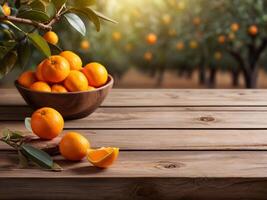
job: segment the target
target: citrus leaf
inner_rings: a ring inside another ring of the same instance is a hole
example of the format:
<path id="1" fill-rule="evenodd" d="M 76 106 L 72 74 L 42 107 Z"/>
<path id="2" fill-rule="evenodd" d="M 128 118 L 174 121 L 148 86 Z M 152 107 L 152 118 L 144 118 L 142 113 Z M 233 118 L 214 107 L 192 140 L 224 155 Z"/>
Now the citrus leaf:
<path id="1" fill-rule="evenodd" d="M 47 57 L 51 56 L 51 51 L 48 44 L 44 38 L 37 33 L 30 33 L 27 35 L 37 49 L 38 49 Z"/>
<path id="2" fill-rule="evenodd" d="M 0 16 L 4 16 L 4 13 L 3 8 L 0 4 Z"/>
<path id="3" fill-rule="evenodd" d="M 68 3 L 70 6 L 83 8 L 86 7 L 93 5 L 96 3 L 96 0 L 69 0 Z"/>
<path id="4" fill-rule="evenodd" d="M 99 18 L 93 10 L 89 8 L 85 7 L 86 8 L 72 8 L 69 10 L 77 13 L 82 14 L 88 18 L 89 20 L 93 22 L 95 26 L 97 31 L 100 31 L 100 22 Z"/>
<path id="5" fill-rule="evenodd" d="M 28 131 L 33 132 L 31 126 L 31 118 L 27 117 L 26 117 L 24 121 L 25 127 Z"/>
<path id="6" fill-rule="evenodd" d="M 83 22 L 80 18 L 80 17 L 73 13 L 68 13 L 64 15 L 64 16 L 71 26 L 74 28 L 80 33 L 84 36 L 85 36 L 86 32 L 86 28 Z"/>
<path id="7" fill-rule="evenodd" d="M 35 163 L 39 166 L 48 169 L 52 169 L 53 165 L 54 164 L 52 159 L 47 153 L 43 151 L 26 144 L 22 144 L 24 145 L 21 145 L 22 152 L 24 156 L 25 156 L 30 160 Z"/>
<path id="8" fill-rule="evenodd" d="M 36 10 L 45 12 L 46 8 L 46 6 L 44 2 L 40 0 L 36 0 L 32 2 L 29 4 L 29 6 L 32 10 Z"/>
<path id="9" fill-rule="evenodd" d="M 9 25 L 19 31 L 25 33 L 25 32 L 13 23 L 7 20 L 4 20 L 3 22 L 8 25 Z"/>
<path id="10" fill-rule="evenodd" d="M 49 46 L 51 50 L 52 55 L 56 55 L 61 53 L 63 51 L 59 46 L 55 45 L 49 43 Z"/>
<path id="11" fill-rule="evenodd" d="M 52 0 L 52 2 L 55 6 L 58 11 L 64 4 L 65 4 L 67 0 Z"/>
<path id="12" fill-rule="evenodd" d="M 14 67 L 16 63 L 17 59 L 17 52 L 15 51 L 11 51 L 7 53 L 6 56 L 2 59 L 0 69 L 0 79 L 2 78 L 11 71 Z"/>
<path id="13" fill-rule="evenodd" d="M 22 70 L 23 69 L 24 69 L 27 64 L 28 64 L 31 54 L 31 50 L 29 42 L 27 38 L 26 39 L 20 42 L 18 46 L 18 58 L 19 64 Z"/>
<path id="14" fill-rule="evenodd" d="M 41 11 L 35 10 L 29 10 L 22 12 L 18 14 L 18 17 L 29 19 L 33 20 L 34 21 L 41 22 L 45 22 L 49 21 L 50 17 L 45 13 Z"/>
<path id="15" fill-rule="evenodd" d="M 20 168 L 24 168 L 28 167 L 28 161 L 27 157 L 25 157 L 21 151 L 18 151 L 19 165 Z"/>
<path id="16" fill-rule="evenodd" d="M 49 3 L 46 7 L 46 12 L 50 18 L 53 18 L 56 14 L 56 9 L 53 3 Z"/>
<path id="17" fill-rule="evenodd" d="M 100 18 L 107 21 L 117 24 L 118 22 L 110 18 L 95 10 L 93 10 L 96 15 Z"/>

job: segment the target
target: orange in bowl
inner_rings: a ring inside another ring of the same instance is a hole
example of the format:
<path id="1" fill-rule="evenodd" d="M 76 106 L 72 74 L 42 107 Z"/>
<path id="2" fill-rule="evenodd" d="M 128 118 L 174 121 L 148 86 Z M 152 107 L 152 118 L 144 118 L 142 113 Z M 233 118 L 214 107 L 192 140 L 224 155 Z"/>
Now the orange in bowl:
<path id="1" fill-rule="evenodd" d="M 94 62 L 87 64 L 82 70 L 83 74 L 84 73 L 88 80 L 90 86 L 97 87 L 99 87 L 103 85 L 107 82 L 108 78 L 108 73 L 105 67 L 99 63 L 95 62 Z"/>
<path id="2" fill-rule="evenodd" d="M 47 92 L 51 92 L 51 87 L 45 82 L 40 81 L 33 83 L 30 87 L 30 89 L 34 91 Z"/>
<path id="3" fill-rule="evenodd" d="M 63 57 L 69 62 L 70 66 L 70 70 L 81 70 L 82 68 L 82 61 L 80 57 L 78 55 L 71 51 L 64 51 L 59 54 L 59 55 Z"/>
<path id="4" fill-rule="evenodd" d="M 66 78 L 64 82 L 64 86 L 70 91 L 72 92 L 85 91 L 88 89 L 88 81 L 84 74 L 82 72 L 74 70 L 71 70 L 67 78 Z"/>
<path id="5" fill-rule="evenodd" d="M 19 76 L 18 81 L 19 84 L 27 88 L 29 88 L 33 83 L 37 81 L 35 74 L 33 71 L 27 71 L 25 72 L 24 72 Z"/>
<path id="6" fill-rule="evenodd" d="M 69 75 L 70 71 L 70 67 L 69 63 L 64 57 L 56 55 L 50 57 L 45 60 L 44 61 L 42 65 L 42 74 L 45 81 L 53 83 L 58 83 L 62 81 Z"/>

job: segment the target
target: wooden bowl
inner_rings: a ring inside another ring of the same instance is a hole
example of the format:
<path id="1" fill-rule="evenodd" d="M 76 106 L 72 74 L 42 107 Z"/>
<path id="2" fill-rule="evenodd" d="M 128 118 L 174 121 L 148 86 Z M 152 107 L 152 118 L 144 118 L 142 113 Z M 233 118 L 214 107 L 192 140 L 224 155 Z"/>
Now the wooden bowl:
<path id="1" fill-rule="evenodd" d="M 95 111 L 100 105 L 106 97 L 113 85 L 113 78 L 109 74 L 108 81 L 105 85 L 101 87 L 91 91 L 73 92 L 63 93 L 43 92 L 33 91 L 20 85 L 15 80 L 15 85 L 21 95 L 24 99 L 28 105 L 34 109 L 45 107 L 51 107 L 55 109 L 62 114 L 64 119 L 77 119 L 85 117 L 89 115 Z"/>

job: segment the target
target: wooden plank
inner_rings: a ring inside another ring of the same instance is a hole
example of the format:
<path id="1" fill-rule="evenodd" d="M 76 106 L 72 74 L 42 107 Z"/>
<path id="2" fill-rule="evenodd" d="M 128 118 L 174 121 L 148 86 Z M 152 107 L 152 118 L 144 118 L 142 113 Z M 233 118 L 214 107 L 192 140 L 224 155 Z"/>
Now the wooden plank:
<path id="1" fill-rule="evenodd" d="M 94 113 L 88 117 L 83 119 L 68 121 L 65 124 L 65 128 L 72 129 L 118 129 L 122 128 L 129 129 L 158 129 L 156 128 L 165 129 L 267 129 L 267 108 L 255 107 L 230 107 L 226 108 L 222 107 L 126 107 L 122 109 L 118 109 L 117 107 L 107 107 L 105 108 L 100 108 Z M 22 106 L 15 109 L 11 107 L 0 107 L 0 120 L 18 120 L 22 121 L 25 117 L 29 117 L 31 114 L 31 110 L 27 107 Z"/>
<path id="2" fill-rule="evenodd" d="M 81 133 L 88 138 L 93 148 L 96 148 L 104 146 L 114 146 L 118 147 L 122 150 L 267 150 L 267 130 L 123 130 L 120 129 L 116 130 L 75 130 L 80 133 Z M 11 148 L 7 145 L 3 143 L 0 143 L 0 150 L 10 150 Z M 15 130 L 19 130 L 14 123 L 11 127 Z M 49 142 L 52 144 L 57 144 L 59 140 Z M 25 131 L 25 128 L 21 129 Z"/>
<path id="3" fill-rule="evenodd" d="M 14 200 L 26 199 L 31 200 L 70 199 L 74 199 L 78 200 L 82 199 L 93 200 L 101 200 L 105 199 L 114 200 L 169 200 L 186 199 L 203 200 L 234 200 L 243 199 L 266 200 L 267 192 L 267 178 L 244 178 L 240 179 L 234 178 L 219 179 L 209 178 L 155 178 L 151 179 L 141 178 L 115 178 L 111 179 L 105 178 L 84 178 L 80 179 L 70 178 L 55 178 L 52 180 L 48 178 L 37 179 L 35 178 L 15 178 L 13 179 L 0 179 L 0 189 L 1 199 L 9 200 L 16 199 Z"/>
<path id="4" fill-rule="evenodd" d="M 55 160 L 65 169 L 61 173 L 57 172 L 43 171 L 39 169 L 19 169 L 17 165 L 17 155 L 9 151 L 0 151 L 0 177 L 3 178 L 62 178 L 60 179 L 67 178 L 115 178 L 119 177 L 124 178 L 185 178 L 267 178 L 267 155 L 265 151 L 121 151 L 119 158 L 115 164 L 110 168 L 103 170 L 92 167 L 86 159 L 82 162 L 67 162 L 60 156 L 55 157 Z"/>
<path id="5" fill-rule="evenodd" d="M 267 94 L 266 90 L 245 90 L 235 89 L 231 90 L 227 89 L 219 89 L 215 90 L 205 89 L 197 90 L 199 89 L 113 89 L 104 102 L 102 106 L 267 106 Z M 0 89 L 1 98 L 0 99 L 0 105 L 25 105 L 25 103 L 19 94 L 15 89 Z"/>

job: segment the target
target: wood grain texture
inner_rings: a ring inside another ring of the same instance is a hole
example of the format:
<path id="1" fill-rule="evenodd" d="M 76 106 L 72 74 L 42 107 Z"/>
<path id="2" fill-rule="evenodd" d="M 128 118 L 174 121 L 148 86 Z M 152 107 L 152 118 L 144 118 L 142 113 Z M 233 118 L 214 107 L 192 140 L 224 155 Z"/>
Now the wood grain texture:
<path id="1" fill-rule="evenodd" d="M 19 169 L 17 165 L 17 158 L 16 153 L 0 151 L 0 178 L 49 178 L 53 179 L 58 178 L 62 179 L 67 178 L 79 178 L 84 179 L 89 178 L 118 178 L 116 177 L 126 178 L 198 178 L 267 178 L 267 155 L 265 151 L 181 151 L 122 151 L 116 163 L 110 168 L 103 170 L 92 167 L 90 163 L 86 160 L 79 162 L 70 162 L 66 161 L 60 156 L 55 157 L 55 159 L 64 169 L 64 171 L 60 172 L 43 171 L 39 169 Z"/>
<path id="2" fill-rule="evenodd" d="M 122 128 L 127 129 L 138 129 L 142 128 L 147 129 L 224 129 L 267 129 L 267 108 L 256 107 L 245 107 L 241 108 L 237 107 L 230 107 L 226 108 L 222 107 L 126 107 L 122 109 L 118 109 L 117 107 L 106 107 L 97 109 L 97 111 L 88 117 L 78 120 L 67 121 L 65 124 L 65 128 L 72 129 L 77 129 L 81 128 L 88 129 L 118 129 Z M 32 110 L 27 107 L 22 106 L 17 108 L 7 107 L 0 107 L 0 120 L 8 121 L 22 121 L 26 117 L 32 116 L 31 115 Z"/>
<path id="3" fill-rule="evenodd" d="M 83 134 L 90 142 L 92 147 L 96 148 L 104 146 L 115 146 L 120 148 L 120 150 L 267 150 L 267 130 L 127 130 L 118 129 L 114 130 L 74 130 Z M 50 141 L 45 141 L 46 145 L 42 145 L 41 142 L 35 142 L 34 144 L 42 148 L 49 149 L 56 145 L 60 141 L 60 137 Z M 0 150 L 10 150 L 11 148 L 7 145 L 3 143 L 0 143 Z M 9 126 L 19 130 L 16 126 L 22 123 L 13 122 L 15 123 Z M 25 128 L 20 129 L 25 131 Z M 63 132 L 66 133 L 68 129 Z"/>
<path id="4" fill-rule="evenodd" d="M 75 178 L 55 179 L 44 178 L 40 179 L 32 178 L 16 178 L 14 179 L 0 179 L 0 189 L 1 199 L 10 200 L 19 200 L 23 199 L 32 200 L 51 200 L 55 199 L 78 200 L 104 200 L 102 199 L 116 200 L 179 200 L 177 199 L 186 200 L 192 199 L 197 200 L 238 200 L 243 199 L 266 200 L 267 192 L 267 178 L 227 178 L 223 179 L 217 178 L 154 178 L 116 178 L 112 179 L 102 178 L 87 178 L 79 179 Z"/>
<path id="5" fill-rule="evenodd" d="M 196 89 L 131 89 L 113 89 L 104 102 L 102 106 L 267 106 L 267 94 L 266 90 L 261 90 L 259 89 L 255 90 L 233 89 L 230 90 L 224 89 L 215 90 L 203 89 L 200 90 Z M 0 99 L 0 105 L 26 105 L 22 98 L 19 94 L 15 89 L 0 89 L 1 98 Z"/>

